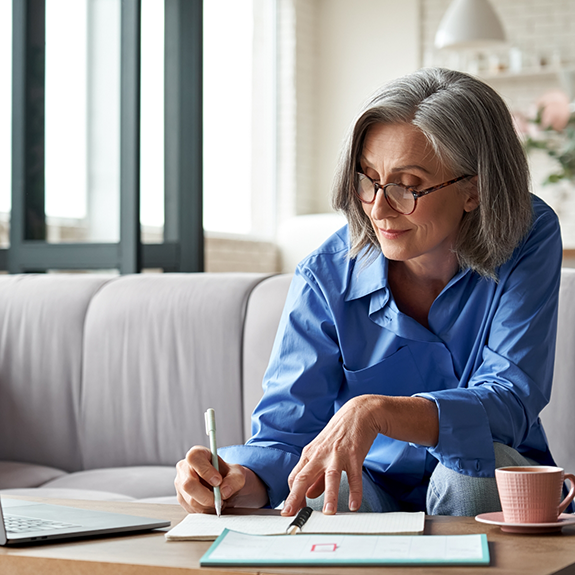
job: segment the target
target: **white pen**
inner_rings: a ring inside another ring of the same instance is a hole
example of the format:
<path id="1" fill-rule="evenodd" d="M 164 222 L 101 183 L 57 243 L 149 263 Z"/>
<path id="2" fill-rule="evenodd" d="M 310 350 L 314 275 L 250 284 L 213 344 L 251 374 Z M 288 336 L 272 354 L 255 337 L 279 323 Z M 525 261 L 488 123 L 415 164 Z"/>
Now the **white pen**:
<path id="1" fill-rule="evenodd" d="M 217 451 L 216 434 L 215 411 L 213 408 L 209 408 L 205 414 L 206 432 L 209 437 L 210 449 L 212 457 L 212 465 L 219 473 L 219 467 Z M 221 514 L 222 504 L 220 488 L 218 487 L 213 487 L 215 508 L 218 518 Z"/>

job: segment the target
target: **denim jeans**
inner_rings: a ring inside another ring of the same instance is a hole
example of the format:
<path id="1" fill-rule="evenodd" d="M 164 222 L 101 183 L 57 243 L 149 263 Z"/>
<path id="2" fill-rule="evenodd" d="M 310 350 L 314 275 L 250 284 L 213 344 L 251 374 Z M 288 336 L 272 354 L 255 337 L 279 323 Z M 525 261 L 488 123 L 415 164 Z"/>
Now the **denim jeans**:
<path id="1" fill-rule="evenodd" d="M 438 464 L 431 476 L 427 493 L 426 512 L 430 515 L 474 516 L 483 513 L 501 510 L 495 478 L 472 477 L 458 473 Z M 371 480 L 364 471 L 363 476 L 363 497 L 359 512 L 377 512 L 400 511 L 402 506 L 394 497 L 384 491 Z M 526 458 L 510 447 L 499 443 L 494 443 L 495 461 L 496 467 L 519 465 L 538 465 L 535 461 Z M 348 511 L 349 487 L 346 474 L 342 473 L 338 500 L 338 512 Z M 307 499 L 309 506 L 317 510 L 323 510 L 323 495 L 315 499 Z"/>

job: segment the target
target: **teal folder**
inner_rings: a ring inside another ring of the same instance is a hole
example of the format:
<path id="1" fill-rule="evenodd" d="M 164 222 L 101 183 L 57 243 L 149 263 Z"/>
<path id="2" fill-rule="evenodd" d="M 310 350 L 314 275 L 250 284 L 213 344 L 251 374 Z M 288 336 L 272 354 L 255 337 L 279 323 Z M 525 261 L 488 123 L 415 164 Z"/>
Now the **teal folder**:
<path id="1" fill-rule="evenodd" d="M 490 560 L 486 534 L 461 535 L 315 535 L 309 534 L 266 536 L 245 534 L 226 529 L 214 542 L 200 560 L 200 566 L 369 566 L 394 565 L 488 565 Z"/>

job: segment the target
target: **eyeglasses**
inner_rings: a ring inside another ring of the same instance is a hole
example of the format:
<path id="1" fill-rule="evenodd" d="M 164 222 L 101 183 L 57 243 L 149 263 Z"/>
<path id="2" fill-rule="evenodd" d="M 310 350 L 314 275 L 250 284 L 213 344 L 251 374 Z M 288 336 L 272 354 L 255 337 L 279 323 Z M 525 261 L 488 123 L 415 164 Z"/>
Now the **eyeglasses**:
<path id="1" fill-rule="evenodd" d="M 367 204 L 374 204 L 377 192 L 382 189 L 385 198 L 390 207 L 395 211 L 403 215 L 410 215 L 415 211 L 417 204 L 417 199 L 421 197 L 444 188 L 466 178 L 473 177 L 469 175 L 461 176 L 435 186 L 417 192 L 413 187 L 406 187 L 399 184 L 390 183 L 382 186 L 361 172 L 357 172 L 358 180 L 358 185 L 355 191 L 361 201 Z"/>

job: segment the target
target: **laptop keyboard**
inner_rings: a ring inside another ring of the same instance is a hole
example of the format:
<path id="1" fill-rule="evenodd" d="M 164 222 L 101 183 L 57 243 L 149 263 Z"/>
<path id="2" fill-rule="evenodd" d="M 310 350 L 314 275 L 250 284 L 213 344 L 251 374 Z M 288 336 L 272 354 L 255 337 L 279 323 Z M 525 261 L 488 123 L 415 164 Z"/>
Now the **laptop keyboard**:
<path id="1" fill-rule="evenodd" d="M 13 515 L 4 515 L 4 519 L 6 531 L 10 533 L 23 533 L 41 530 L 51 530 L 71 528 L 78 528 L 81 526 L 79 525 L 36 518 Z"/>

